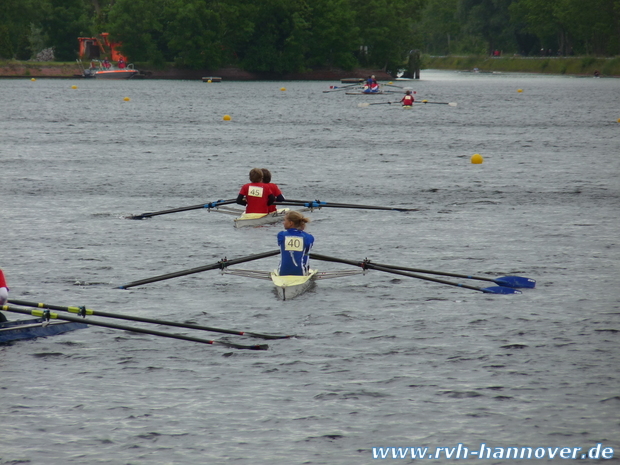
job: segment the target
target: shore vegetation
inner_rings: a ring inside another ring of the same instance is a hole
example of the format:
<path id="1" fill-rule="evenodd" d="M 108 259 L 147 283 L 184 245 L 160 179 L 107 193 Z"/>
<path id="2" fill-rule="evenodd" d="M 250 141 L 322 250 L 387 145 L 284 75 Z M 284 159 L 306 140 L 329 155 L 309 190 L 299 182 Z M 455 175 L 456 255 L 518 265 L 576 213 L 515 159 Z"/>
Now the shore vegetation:
<path id="1" fill-rule="evenodd" d="M 171 64 L 180 69 L 217 69 L 223 67 L 236 67 L 250 72 L 283 75 L 311 70 L 335 68 L 346 70 L 361 68 L 381 69 L 392 74 L 411 63 L 410 57 L 414 51 L 431 56 L 453 56 L 456 62 L 462 55 L 501 58 L 494 66 L 518 66 L 515 61 L 503 61 L 505 57 L 538 57 L 535 67 L 551 68 L 560 73 L 568 73 L 577 68 L 579 59 L 620 56 L 620 0 L 447 0 L 262 0 L 258 2 L 251 0 L 70 0 L 3 0 L 0 4 L 0 59 L 53 61 L 66 62 L 75 60 L 78 55 L 78 37 L 96 37 L 105 32 L 131 62 L 146 62 L 149 66 L 163 68 Z M 575 58 L 577 62 L 552 60 L 559 57 Z"/>

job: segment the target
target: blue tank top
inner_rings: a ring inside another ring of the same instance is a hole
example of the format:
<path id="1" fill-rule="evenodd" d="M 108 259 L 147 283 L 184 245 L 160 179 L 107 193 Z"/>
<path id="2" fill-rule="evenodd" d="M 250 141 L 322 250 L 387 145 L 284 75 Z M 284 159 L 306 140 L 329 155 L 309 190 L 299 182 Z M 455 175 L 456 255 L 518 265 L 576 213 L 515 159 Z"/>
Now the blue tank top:
<path id="1" fill-rule="evenodd" d="M 281 256 L 280 264 L 278 270 L 279 275 L 283 276 L 292 275 L 307 275 L 309 272 L 309 259 L 308 255 L 314 241 L 314 237 L 308 233 L 294 228 L 292 228 L 278 233 L 277 237 L 280 248 Z"/>

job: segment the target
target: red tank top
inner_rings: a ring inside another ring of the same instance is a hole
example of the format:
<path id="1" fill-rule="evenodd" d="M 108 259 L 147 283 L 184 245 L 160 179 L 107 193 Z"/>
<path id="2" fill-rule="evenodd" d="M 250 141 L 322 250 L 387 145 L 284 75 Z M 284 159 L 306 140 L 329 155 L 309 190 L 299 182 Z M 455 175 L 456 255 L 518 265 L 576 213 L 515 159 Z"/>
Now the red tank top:
<path id="1" fill-rule="evenodd" d="M 265 214 L 269 212 L 268 206 L 267 204 L 269 196 L 272 192 L 270 185 L 262 183 L 250 183 L 243 185 L 239 193 L 245 196 L 247 203 L 245 213 L 263 213 Z"/>

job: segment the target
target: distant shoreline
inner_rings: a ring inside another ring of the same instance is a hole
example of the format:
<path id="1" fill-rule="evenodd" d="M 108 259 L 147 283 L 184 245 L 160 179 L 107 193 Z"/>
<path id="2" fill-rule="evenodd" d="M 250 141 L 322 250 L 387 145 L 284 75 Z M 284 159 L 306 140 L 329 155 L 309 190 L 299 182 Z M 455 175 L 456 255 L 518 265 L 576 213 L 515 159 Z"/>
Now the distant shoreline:
<path id="1" fill-rule="evenodd" d="M 316 70 L 300 73 L 292 73 L 282 76 L 264 73 L 250 73 L 237 68 L 231 67 L 214 70 L 193 70 L 170 68 L 160 70 L 151 68 L 145 64 L 136 63 L 134 67 L 142 73 L 135 77 L 151 79 L 194 80 L 200 80 L 204 77 L 220 77 L 226 81 L 293 80 L 321 80 L 338 81 L 343 78 L 375 76 L 380 80 L 388 80 L 393 79 L 390 75 L 381 70 L 365 69 L 356 69 L 348 71 L 337 69 Z M 82 78 L 81 71 L 76 63 L 63 63 L 47 62 L 43 63 L 27 61 L 6 61 L 0 63 L 0 78 L 50 78 L 63 79 Z"/>
<path id="2" fill-rule="evenodd" d="M 433 56 L 423 55 L 422 60 L 423 67 L 421 74 L 423 80 L 425 69 L 486 72 L 513 72 L 584 76 L 594 76 L 597 71 L 601 77 L 620 77 L 620 57 L 608 58 L 584 57 L 512 57 L 464 56 Z M 135 68 L 141 71 L 141 78 L 153 79 L 200 80 L 204 77 L 220 77 L 226 81 L 244 81 L 279 80 L 283 81 L 300 80 L 337 81 L 344 78 L 364 78 L 372 74 L 382 81 L 394 79 L 391 75 L 381 70 L 365 69 L 344 70 L 336 69 L 315 70 L 301 73 L 292 73 L 282 76 L 263 73 L 253 73 L 232 67 L 215 70 L 194 70 L 178 69 L 170 67 L 162 70 L 151 68 L 146 64 L 136 63 Z M 18 61 L 0 61 L 0 78 L 47 78 L 68 79 L 83 78 L 76 63 L 69 63 Z"/>
<path id="3" fill-rule="evenodd" d="M 620 77 L 620 57 L 608 58 L 586 57 L 516 57 L 463 56 L 423 56 L 423 68 L 431 69 L 488 72 L 513 72 L 581 76 L 593 76 L 596 71 L 603 77 Z"/>

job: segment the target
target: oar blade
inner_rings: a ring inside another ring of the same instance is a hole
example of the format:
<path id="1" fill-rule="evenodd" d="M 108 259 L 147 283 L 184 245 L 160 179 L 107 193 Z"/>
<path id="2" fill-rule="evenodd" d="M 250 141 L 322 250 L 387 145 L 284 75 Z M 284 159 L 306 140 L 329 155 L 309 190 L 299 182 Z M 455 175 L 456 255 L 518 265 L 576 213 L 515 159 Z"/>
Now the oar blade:
<path id="1" fill-rule="evenodd" d="M 527 288 L 531 289 L 535 288 L 536 282 L 534 279 L 516 276 L 505 276 L 503 277 L 497 278 L 493 281 L 501 286 L 513 288 Z"/>
<path id="2" fill-rule="evenodd" d="M 454 102 L 430 102 L 427 100 L 422 100 L 421 103 L 426 104 L 431 104 L 448 105 L 456 108 L 457 104 L 458 103 Z"/>
<path id="3" fill-rule="evenodd" d="M 212 341 L 213 343 L 218 344 L 224 345 L 224 346 L 238 349 L 259 350 L 268 350 L 269 348 L 270 347 L 266 344 L 252 345 L 242 345 L 220 341 Z"/>
<path id="4" fill-rule="evenodd" d="M 371 104 L 368 102 L 362 102 L 357 104 L 358 107 L 363 108 L 367 107 Z"/>
<path id="5" fill-rule="evenodd" d="M 199 267 L 166 274 L 127 283 L 116 288 L 125 290 L 131 287 L 142 285 L 183 276 L 200 272 L 218 269 L 223 269 L 228 266 L 238 264 L 269 257 L 280 254 L 280 250 L 274 250 L 272 251 L 229 260 L 225 258 L 215 263 Z"/>
<path id="6" fill-rule="evenodd" d="M 208 209 L 217 208 L 218 206 L 230 204 L 236 202 L 236 199 L 222 200 L 217 200 L 217 201 L 190 206 L 188 206 L 154 212 L 143 213 L 139 215 L 134 215 L 126 216 L 125 219 L 143 220 L 143 219 L 161 215 L 175 213 L 204 208 Z"/>
<path id="7" fill-rule="evenodd" d="M 389 207 L 365 205 L 337 203 L 318 201 L 320 200 L 305 202 L 307 201 L 287 200 L 283 202 L 276 202 L 275 205 L 296 205 L 303 206 L 307 208 L 320 208 L 324 207 L 339 208 L 362 209 L 393 211 L 404 212 L 419 211 L 419 209 L 415 209 L 395 207 Z"/>
<path id="8" fill-rule="evenodd" d="M 502 294 L 519 294 L 523 293 L 519 290 L 513 288 L 501 286 L 491 286 L 493 287 L 481 288 L 480 290 L 485 293 Z"/>

